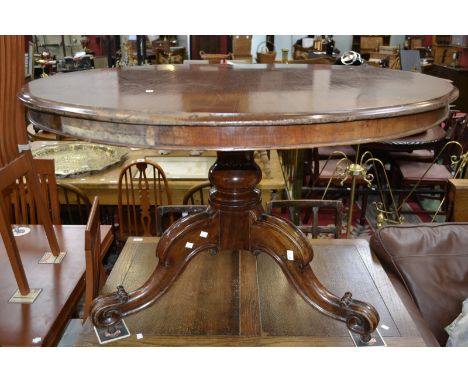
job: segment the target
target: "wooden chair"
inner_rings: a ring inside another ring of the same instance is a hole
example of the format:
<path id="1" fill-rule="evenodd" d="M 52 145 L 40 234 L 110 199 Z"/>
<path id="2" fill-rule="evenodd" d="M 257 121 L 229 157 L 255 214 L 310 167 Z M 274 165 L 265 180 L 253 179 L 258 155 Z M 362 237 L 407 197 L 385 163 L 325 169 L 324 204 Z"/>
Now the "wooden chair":
<path id="1" fill-rule="evenodd" d="M 337 200 L 323 200 L 304 199 L 300 200 L 276 200 L 270 201 L 267 205 L 267 211 L 268 213 L 284 217 L 281 213 L 282 211 L 286 210 L 288 218 L 291 222 L 299 221 L 299 224 L 296 224 L 299 229 L 306 234 L 311 234 L 312 238 L 316 238 L 321 234 L 333 234 L 334 238 L 340 238 L 342 232 L 343 210 L 343 205 L 341 201 Z M 320 226 L 319 225 L 318 215 L 320 210 L 334 211 L 334 225 Z M 310 225 L 309 222 L 310 210 L 312 210 L 313 216 Z M 305 216 L 307 220 L 303 220 Z M 280 208 L 280 213 L 277 212 Z"/>
<path id="2" fill-rule="evenodd" d="M 11 203 L 9 208 L 12 223 L 17 224 L 38 224 L 39 220 L 39 213 L 35 199 L 28 195 L 28 183 L 26 177 L 18 177 L 16 182 L 10 187 Z M 61 224 L 60 213 L 60 208 L 57 191 L 57 185 L 55 175 L 54 161 L 49 159 L 33 159 L 32 163 L 38 178 L 41 192 L 45 202 L 51 218 L 52 224 Z"/>
<path id="3" fill-rule="evenodd" d="M 206 210 L 208 202 L 208 192 L 211 187 L 211 183 L 207 181 L 196 185 L 187 190 L 183 197 L 183 205 L 158 206 L 157 210 L 158 218 L 158 236 L 162 235 L 169 226 L 179 219 L 186 216 Z"/>
<path id="4" fill-rule="evenodd" d="M 83 312 L 83 322 L 85 322 L 89 314 L 91 304 L 94 298 L 98 297 L 99 291 L 106 281 L 107 277 L 102 264 L 101 251 L 101 236 L 100 223 L 99 202 L 99 198 L 95 197 L 93 201 L 86 227 L 85 234 L 85 255 L 86 259 L 85 294 L 85 298 Z"/>
<path id="5" fill-rule="evenodd" d="M 194 186 L 187 190 L 183 197 L 183 204 L 186 205 L 208 205 L 208 193 L 212 186 L 209 181 L 206 181 Z"/>
<path id="6" fill-rule="evenodd" d="M 21 294 L 26 296 L 30 291 L 16 242 L 12 232 L 10 216 L 11 202 L 11 191 L 17 189 L 17 184 L 23 185 L 25 180 L 27 185 L 19 187 L 24 191 L 20 192 L 21 197 L 26 198 L 23 201 L 25 206 L 35 206 L 34 211 L 30 211 L 34 217 L 37 209 L 37 221 L 44 225 L 44 229 L 53 255 L 58 257 L 60 250 L 56 236 L 52 226 L 52 222 L 44 198 L 42 194 L 38 176 L 34 168 L 32 156 L 30 151 L 26 151 L 21 154 L 15 159 L 0 169 L 0 229 L 4 244 Z M 33 192 L 24 192 L 25 187 Z"/>
<path id="7" fill-rule="evenodd" d="M 87 195 L 80 189 L 73 185 L 58 182 L 57 185 L 58 195 L 61 202 L 60 207 L 61 219 L 64 224 L 86 224 L 92 205 Z"/>
<path id="8" fill-rule="evenodd" d="M 143 159 L 138 159 L 125 166 L 121 171 L 118 184 L 118 207 L 119 241 L 124 242 L 128 236 L 153 236 L 157 234 L 157 211 L 156 207 L 159 205 L 168 205 L 172 204 L 172 199 L 165 173 L 159 165 L 149 160 Z"/>
<path id="9" fill-rule="evenodd" d="M 351 175 L 346 179 L 343 185 L 341 185 L 341 179 L 338 175 L 343 171 L 348 163 L 355 163 L 355 158 L 356 154 L 353 148 L 342 147 L 347 156 L 348 161 L 342 160 L 343 156 L 340 154 L 335 154 L 333 150 L 330 154 L 331 149 L 327 150 L 329 155 L 326 159 L 322 159 L 318 150 L 311 149 L 308 153 L 312 153 L 306 163 L 313 167 L 307 171 L 311 175 L 307 185 L 309 190 L 306 196 L 313 194 L 315 189 L 321 192 L 324 187 L 333 186 L 337 189 L 339 193 L 347 193 L 352 181 Z M 356 193 L 361 194 L 361 205 L 360 224 L 364 225 L 367 208 L 369 192 L 369 188 L 367 182 L 360 176 L 356 178 Z M 353 209 L 353 206 L 348 207 Z"/>
<path id="10" fill-rule="evenodd" d="M 399 187 L 407 191 L 406 195 L 401 192 L 399 200 L 399 209 L 401 209 L 404 203 L 414 195 L 426 194 L 426 198 L 435 198 L 428 194 L 437 194 L 442 196 L 437 197 L 443 205 L 446 205 L 448 190 L 448 180 L 454 178 L 463 178 L 463 172 L 458 170 L 459 163 L 453 169 L 451 165 L 451 157 L 458 157 L 467 152 L 468 144 L 468 138 L 467 115 L 464 114 L 458 118 L 454 119 L 448 128 L 447 135 L 447 140 L 458 142 L 458 144 L 446 144 L 439 152 L 431 162 L 423 161 L 425 160 L 417 161 L 413 158 L 410 160 L 401 160 L 395 161 L 397 174 L 396 176 L 399 180 Z M 445 211 L 440 210 L 438 208 L 437 213 L 445 214 Z"/>

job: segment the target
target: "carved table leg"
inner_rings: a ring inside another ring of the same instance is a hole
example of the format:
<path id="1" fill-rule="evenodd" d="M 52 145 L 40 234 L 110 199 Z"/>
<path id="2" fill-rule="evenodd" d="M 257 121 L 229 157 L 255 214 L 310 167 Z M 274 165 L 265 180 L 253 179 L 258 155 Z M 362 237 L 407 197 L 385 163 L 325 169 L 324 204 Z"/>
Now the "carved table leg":
<path id="1" fill-rule="evenodd" d="M 379 316 L 375 308 L 368 304 L 351 298 L 351 292 L 346 292 L 342 298 L 338 298 L 326 289 L 318 280 L 309 264 L 313 257 L 313 250 L 307 238 L 293 225 L 286 221 L 263 213 L 251 227 L 251 245 L 252 251 L 262 251 L 273 257 L 284 272 L 290 282 L 304 299 L 308 303 L 321 312 L 337 320 L 344 321 L 350 330 L 359 334 L 363 342 L 368 342 L 371 338 L 370 334 L 376 329 L 379 321 Z"/>
<path id="2" fill-rule="evenodd" d="M 159 242 L 156 253 L 159 261 L 155 270 L 149 280 L 137 290 L 127 293 L 121 285 L 115 293 L 97 297 L 92 303 L 90 316 L 95 326 L 111 328 L 120 321 L 122 317 L 135 313 L 147 307 L 155 302 L 169 289 L 188 263 L 196 254 L 205 250 L 217 249 L 218 227 L 217 212 L 209 207 L 206 212 L 195 214 L 179 220 L 164 233 Z"/>
<path id="3" fill-rule="evenodd" d="M 347 292 L 341 299 L 330 292 L 318 281 L 309 264 L 313 257 L 313 250 L 306 237 L 292 224 L 284 220 L 263 213 L 259 190 L 255 188 L 261 179 L 261 171 L 255 163 L 252 150 L 244 152 L 218 152 L 217 162 L 210 168 L 209 178 L 214 187 L 210 190 L 209 201 L 210 207 L 205 212 L 182 219 L 168 229 L 162 237 L 157 247 L 158 265 L 150 279 L 139 289 L 128 294 L 121 287 L 116 293 L 97 298 L 91 308 L 91 315 L 94 325 L 101 327 L 111 327 L 120 321 L 121 317 L 141 310 L 153 303 L 170 287 L 190 260 L 199 252 L 207 249 L 216 250 L 228 249 L 233 250 L 264 251 L 275 259 L 290 281 L 306 301 L 321 312 L 337 320 L 345 321 L 349 329 L 361 335 L 362 340 L 368 342 L 379 321 L 379 315 L 371 305 L 351 298 L 351 293 Z M 201 230 L 206 233 L 200 236 Z"/>

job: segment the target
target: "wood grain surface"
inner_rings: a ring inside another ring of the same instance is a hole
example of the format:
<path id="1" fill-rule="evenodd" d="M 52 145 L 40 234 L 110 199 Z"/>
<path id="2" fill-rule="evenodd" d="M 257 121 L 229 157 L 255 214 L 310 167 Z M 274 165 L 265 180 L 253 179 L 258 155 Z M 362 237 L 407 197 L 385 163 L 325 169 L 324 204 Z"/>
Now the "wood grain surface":
<path id="1" fill-rule="evenodd" d="M 18 288 L 5 252 L 4 244 L 0 241 L 0 268 L 2 272 L 0 279 L 0 346 L 53 346 L 57 344 L 64 328 L 85 289 L 85 248 L 84 244 L 85 226 L 53 226 L 60 246 L 67 253 L 61 264 L 39 264 L 40 259 L 46 251 L 50 251 L 43 227 L 39 225 L 29 225 L 31 232 L 23 236 L 15 237 L 27 277 L 31 288 L 42 288 L 41 292 L 33 304 L 17 304 L 8 302 L 10 298 Z M 101 226 L 101 238 L 106 239 L 111 233 L 111 226 Z M 32 341 L 36 338 L 40 339 L 36 342 Z"/>
<path id="2" fill-rule="evenodd" d="M 222 251 L 214 257 L 204 253 L 193 259 L 171 289 L 156 303 L 143 311 L 124 319 L 132 333 L 131 337 L 108 344 L 112 346 L 352 346 L 352 341 L 345 324 L 324 316 L 304 302 L 287 280 L 272 258 L 264 254 L 256 256 L 246 251 L 241 251 L 240 256 L 230 251 Z M 377 260 L 371 256 L 367 242 L 360 240 L 320 240 L 312 240 L 315 256 L 311 264 L 319 279 L 334 293 L 341 294 L 352 288 L 353 297 L 367 301 L 376 307 L 381 317 L 379 330 L 389 346 L 424 346 L 423 340 Z M 130 237 L 104 288 L 103 293 L 113 292 L 120 283 L 129 291 L 139 287 L 150 275 L 158 261 L 154 254 L 158 238 L 145 238 L 141 241 L 134 241 Z M 97 340 L 89 320 L 85 325 L 76 346 L 97 346 Z M 138 340 L 134 337 L 140 332 L 144 337 Z"/>
<path id="3" fill-rule="evenodd" d="M 390 139 L 422 132 L 445 118 L 448 111 L 448 104 L 458 97 L 458 90 L 448 81 L 417 73 L 379 69 L 365 66 L 355 67 L 298 64 L 294 65 L 164 65 L 115 69 L 104 69 L 71 73 L 37 80 L 25 85 L 18 98 L 29 108 L 29 118 L 35 125 L 59 135 L 72 136 L 86 140 L 141 147 L 231 150 L 309 147 Z"/>

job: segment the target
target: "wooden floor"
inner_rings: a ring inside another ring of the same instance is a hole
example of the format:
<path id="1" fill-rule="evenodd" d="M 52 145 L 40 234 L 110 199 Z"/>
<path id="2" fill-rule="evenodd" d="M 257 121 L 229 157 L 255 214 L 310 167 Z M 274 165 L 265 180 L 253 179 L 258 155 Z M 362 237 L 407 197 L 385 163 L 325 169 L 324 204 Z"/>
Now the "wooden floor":
<path id="1" fill-rule="evenodd" d="M 202 253 L 189 263 L 185 271 L 170 290 L 155 304 L 139 313 L 126 317 L 125 321 L 132 335 L 127 338 L 104 345 L 124 346 L 354 346 L 345 324 L 327 317 L 308 305 L 289 283 L 273 259 L 263 253 L 256 257 L 249 252 L 233 253 L 226 251 L 214 256 Z M 315 256 L 311 264 L 318 277 L 331 291 L 341 297 L 348 290 L 353 291 L 353 297 L 373 304 L 380 315 L 380 332 L 389 346 L 424 346 L 423 341 L 377 260 L 371 257 L 367 241 L 362 240 L 313 240 Z M 155 252 L 157 238 L 145 238 L 143 243 L 130 238 L 105 285 L 103 293 L 115 291 L 117 285 L 123 284 L 127 292 L 136 289 L 150 276 L 157 263 Z M 94 346 L 98 344 L 91 325 L 88 321 L 84 326 L 76 345 L 81 346 Z M 142 334 L 143 338 L 136 340 L 136 334 Z"/>

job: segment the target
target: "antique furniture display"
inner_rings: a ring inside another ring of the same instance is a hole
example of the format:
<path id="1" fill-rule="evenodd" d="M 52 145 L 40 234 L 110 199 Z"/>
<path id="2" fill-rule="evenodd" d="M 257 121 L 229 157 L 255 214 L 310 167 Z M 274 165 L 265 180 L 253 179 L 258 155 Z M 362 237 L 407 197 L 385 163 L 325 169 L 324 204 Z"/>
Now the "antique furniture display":
<path id="1" fill-rule="evenodd" d="M 271 257 L 263 253 L 255 257 L 242 250 L 239 256 L 232 256 L 231 251 L 222 251 L 218 256 L 212 256 L 205 250 L 189 264 L 186 270 L 167 293 L 152 306 L 124 319 L 132 332 L 130 337 L 111 343 L 105 346 L 333 346 L 354 346 L 345 325 L 321 314 L 300 297 Z M 381 319 L 378 329 L 387 346 L 426 346 L 423 339 L 377 259 L 371 255 L 368 244 L 365 240 L 316 239 L 310 240 L 314 253 L 313 267 L 316 273 L 335 294 L 342 295 L 350 285 L 355 285 L 356 293 L 365 296 L 379 312 Z M 120 284 L 127 290 L 138 288 L 149 276 L 157 266 L 158 260 L 154 255 L 159 238 L 153 237 L 129 238 L 103 288 L 101 293 L 112 293 Z M 99 346 L 91 323 L 88 319 L 73 346 Z"/>
<path id="2" fill-rule="evenodd" d="M 138 290 L 101 296 L 94 301 L 90 316 L 97 327 L 112 327 L 123 317 L 137 312 L 158 300 L 172 285 L 195 255 L 204 251 L 240 250 L 255 253 L 264 252 L 273 258 L 299 293 L 309 304 L 330 317 L 346 323 L 348 329 L 361 336 L 361 341 L 368 342 L 379 321 L 379 312 L 368 303 L 353 299 L 349 291 L 339 298 L 322 285 L 309 264 L 313 257 L 313 249 L 302 232 L 282 219 L 264 213 L 256 186 L 263 175 L 254 160 L 253 150 L 280 148 L 301 148 L 382 140 L 422 132 L 447 117 L 449 103 L 457 97 L 459 91 L 446 81 L 420 74 L 365 67 L 289 65 L 234 65 L 195 65 L 175 67 L 170 65 L 80 72 L 33 81 L 24 87 L 18 98 L 28 107 L 28 116 L 35 125 L 53 132 L 98 142 L 165 149 L 217 150 L 217 161 L 209 171 L 209 179 L 213 185 L 207 210 L 179 220 L 164 233 L 156 251 L 160 262 L 147 282 Z M 80 89 L 88 89 L 85 95 Z"/>

